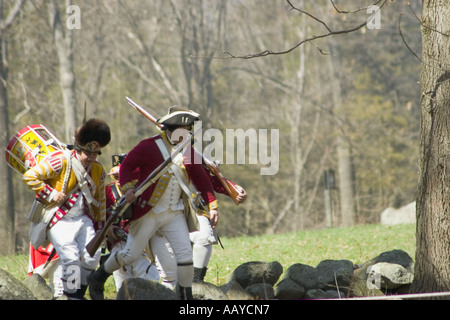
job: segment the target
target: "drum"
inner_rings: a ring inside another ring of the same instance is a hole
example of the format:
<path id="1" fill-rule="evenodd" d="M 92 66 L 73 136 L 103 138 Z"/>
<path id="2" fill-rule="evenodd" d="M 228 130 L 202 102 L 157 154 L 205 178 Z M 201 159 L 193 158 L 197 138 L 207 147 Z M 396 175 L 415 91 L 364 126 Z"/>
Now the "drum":
<path id="1" fill-rule="evenodd" d="M 30 168 L 34 166 L 47 156 L 62 152 L 65 147 L 44 125 L 30 125 L 17 132 L 15 136 L 11 140 L 6 151 L 6 161 L 10 167 L 22 174 Z"/>

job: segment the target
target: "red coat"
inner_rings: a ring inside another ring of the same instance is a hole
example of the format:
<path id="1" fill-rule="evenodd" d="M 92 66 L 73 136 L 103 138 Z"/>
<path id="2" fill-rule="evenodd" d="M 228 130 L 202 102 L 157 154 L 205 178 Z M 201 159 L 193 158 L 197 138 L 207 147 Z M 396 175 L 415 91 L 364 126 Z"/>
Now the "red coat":
<path id="1" fill-rule="evenodd" d="M 106 207 L 107 209 L 113 206 L 118 199 L 116 199 L 113 193 L 112 188 L 115 184 L 115 182 L 113 182 L 108 184 L 107 184 L 105 188 L 106 202 Z M 106 219 L 108 219 L 109 215 L 108 211 L 107 214 Z"/>
<path id="2" fill-rule="evenodd" d="M 136 170 L 139 170 L 139 175 L 137 185 L 140 185 L 164 160 L 155 140 L 162 137 L 158 135 L 142 141 L 128 153 L 121 165 L 120 170 L 120 184 L 125 191 L 135 177 Z M 185 168 L 190 179 L 199 192 L 206 203 L 213 207 L 217 206 L 217 200 L 215 196 L 214 189 L 211 180 L 202 164 L 196 164 L 192 158 L 190 162 L 185 157 Z M 152 195 L 157 183 L 155 181 L 136 201 L 134 207 L 134 212 L 132 220 L 140 218 L 152 209 L 148 202 Z M 192 149 L 190 153 L 193 157 L 195 153 Z"/>

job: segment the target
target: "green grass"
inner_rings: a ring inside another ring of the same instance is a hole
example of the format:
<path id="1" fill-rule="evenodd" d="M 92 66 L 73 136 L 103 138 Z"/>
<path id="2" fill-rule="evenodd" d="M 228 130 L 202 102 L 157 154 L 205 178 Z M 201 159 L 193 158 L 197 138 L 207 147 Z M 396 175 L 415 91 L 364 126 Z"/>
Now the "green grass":
<path id="1" fill-rule="evenodd" d="M 227 282 L 232 271 L 239 265 L 248 261 L 278 261 L 285 270 L 292 264 L 301 263 L 315 267 L 321 261 L 327 259 L 346 259 L 351 261 L 355 264 L 360 264 L 377 256 L 383 252 L 395 249 L 405 250 L 414 260 L 415 256 L 415 225 L 384 226 L 378 225 L 365 225 L 348 228 L 336 228 L 304 231 L 295 233 L 266 236 L 230 238 L 221 238 L 225 249 L 223 250 L 218 246 L 214 246 L 212 257 L 208 269 L 208 273 L 205 280 L 217 285 L 221 285 Z"/>
<path id="2" fill-rule="evenodd" d="M 360 264 L 377 256 L 383 252 L 398 249 L 405 250 L 414 260 L 415 256 L 415 225 L 384 226 L 378 225 L 365 225 L 348 228 L 338 228 L 302 231 L 297 233 L 281 234 L 279 235 L 229 238 L 225 237 L 221 238 L 224 248 L 223 250 L 219 245 L 214 246 L 212 255 L 205 281 L 217 285 L 221 285 L 226 283 L 234 269 L 243 263 L 250 261 L 278 261 L 285 270 L 292 264 L 301 263 L 315 267 L 320 261 L 328 259 L 346 259 L 351 261 L 355 264 Z M 28 255 L 0 256 L 0 268 L 5 269 L 21 281 L 27 277 Z M 114 300 L 116 293 L 111 276 L 105 285 L 105 297 Z"/>

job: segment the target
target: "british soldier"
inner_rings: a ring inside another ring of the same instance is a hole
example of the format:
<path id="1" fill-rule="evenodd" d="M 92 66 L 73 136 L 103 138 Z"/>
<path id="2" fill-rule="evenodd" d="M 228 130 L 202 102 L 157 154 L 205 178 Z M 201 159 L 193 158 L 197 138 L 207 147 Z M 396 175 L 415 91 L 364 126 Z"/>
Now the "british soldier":
<path id="1" fill-rule="evenodd" d="M 124 280 L 132 278 L 139 278 L 158 281 L 159 279 L 158 271 L 144 252 L 143 252 L 140 258 L 135 261 L 132 265 L 125 266 L 113 272 L 114 281 L 116 290 L 119 290 Z M 113 206 L 123 195 L 120 188 L 119 175 L 120 165 L 127 154 L 113 155 L 113 166 L 108 174 L 114 181 L 106 185 L 106 197 L 107 209 Z M 111 256 L 125 247 L 129 224 L 129 220 L 121 218 L 113 227 L 107 238 L 107 246 Z"/>
<path id="2" fill-rule="evenodd" d="M 192 299 L 193 264 L 192 249 L 189 237 L 189 229 L 187 221 L 189 214 L 193 214 L 184 203 L 183 196 L 184 180 L 193 183 L 200 193 L 205 205 L 209 207 L 211 223 L 215 225 L 218 220 L 217 202 L 211 181 L 201 164 L 192 158 L 195 154 L 191 145 L 181 159 L 174 158 L 171 168 L 136 199 L 134 192 L 133 173 L 139 170 L 138 185 L 172 154 L 170 150 L 180 142 L 180 136 L 176 135 L 177 129 L 190 130 L 194 122 L 198 120 L 198 114 L 185 108 L 171 107 L 167 115 L 157 121 L 166 128 L 160 134 L 142 141 L 128 153 L 120 168 L 120 184 L 128 203 L 134 203 L 133 216 L 130 221 L 129 235 L 125 248 L 114 255 L 110 256 L 89 278 L 89 286 L 90 294 L 93 299 L 103 299 L 104 284 L 109 276 L 116 270 L 123 266 L 129 265 L 139 258 L 152 237 L 159 232 L 165 237 L 172 247 L 177 264 L 177 276 L 179 292 L 182 299 Z M 184 214 L 184 209 L 188 210 L 188 216 Z"/>
<path id="3" fill-rule="evenodd" d="M 102 165 L 96 160 L 101 148 L 107 145 L 111 139 L 110 128 L 103 120 L 93 118 L 84 123 L 75 131 L 75 149 L 44 159 L 24 173 L 23 180 L 37 195 L 42 202 L 53 208 L 51 219 L 48 225 L 46 234 L 57 252 L 62 268 L 62 280 L 65 294 L 70 298 L 79 299 L 83 298 L 87 288 L 87 277 L 98 265 L 100 257 L 100 249 L 92 258 L 85 249 L 86 244 L 93 238 L 97 229 L 101 228 L 105 220 L 106 213 L 105 180 L 106 175 Z"/>

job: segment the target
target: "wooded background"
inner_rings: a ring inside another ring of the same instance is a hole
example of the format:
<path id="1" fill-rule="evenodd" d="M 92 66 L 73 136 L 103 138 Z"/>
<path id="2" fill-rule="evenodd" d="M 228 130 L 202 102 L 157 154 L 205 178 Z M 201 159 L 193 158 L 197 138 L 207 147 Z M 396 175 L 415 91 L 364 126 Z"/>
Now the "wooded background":
<path id="1" fill-rule="evenodd" d="M 361 28 L 355 31 L 307 42 L 289 55 L 273 55 L 260 59 L 233 58 L 267 50 L 286 50 L 305 38 L 328 32 L 322 23 L 293 9 L 287 1 L 223 0 L 152 0 L 34 1 L 2 1 L 2 21 L 6 21 L 19 2 L 23 5 L 9 24 L 2 23 L 2 76 L 6 85 L 2 112 L 2 146 L 3 150 L 15 132 L 30 124 L 45 124 L 62 142 L 71 143 L 74 128 L 82 122 L 85 103 L 88 117 L 99 117 L 108 122 L 112 130 L 112 140 L 98 159 L 109 171 L 113 154 L 127 152 L 141 140 L 157 133 L 152 123 L 126 104 L 125 97 L 130 97 L 158 118 L 164 115 L 169 107 L 176 104 L 188 107 L 200 113 L 204 129 L 278 129 L 280 133 L 279 148 L 280 169 L 275 176 L 260 175 L 261 164 L 224 164 L 219 167 L 225 176 L 244 187 L 248 194 L 247 203 L 237 206 L 224 196 L 219 196 L 220 211 L 219 234 L 230 236 L 288 232 L 329 226 L 325 217 L 324 170 L 335 171 L 336 188 L 331 190 L 332 227 L 379 222 L 380 213 L 388 206 L 399 207 L 415 200 L 417 188 L 420 105 L 420 63 L 412 52 L 421 53 L 421 32 L 420 23 L 421 1 L 390 1 L 381 9 L 379 29 Z M 12 182 L 0 185 L 0 213 L 2 217 L 12 217 L 12 224 L 4 224 L 2 233 L 10 232 L 18 252 L 28 249 L 28 215 L 34 196 L 21 181 L 21 175 L 6 168 L 5 161 L 1 161 L 0 168 L 12 176 Z M 370 15 L 365 9 L 375 1 L 339 1 L 293 1 L 296 6 L 318 17 L 334 30 L 349 30 L 367 21 Z M 66 11 L 79 8 L 79 27 L 76 23 L 77 11 Z"/>

